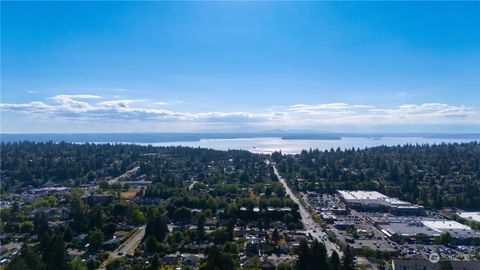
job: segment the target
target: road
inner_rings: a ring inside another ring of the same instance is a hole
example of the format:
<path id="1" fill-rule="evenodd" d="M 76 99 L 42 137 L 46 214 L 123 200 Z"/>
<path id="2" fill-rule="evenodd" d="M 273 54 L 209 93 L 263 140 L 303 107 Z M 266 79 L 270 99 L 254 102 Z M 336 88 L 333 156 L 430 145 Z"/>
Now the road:
<path id="1" fill-rule="evenodd" d="M 137 171 L 137 170 L 141 167 L 137 166 L 133 168 L 132 169 L 127 171 L 121 175 L 112 179 L 108 181 L 108 184 L 113 184 L 122 179 L 130 177 L 131 175 Z"/>
<path id="2" fill-rule="evenodd" d="M 113 260 L 117 258 L 126 256 L 128 254 L 133 255 L 137 246 L 139 245 L 145 234 L 145 232 L 146 226 L 144 225 L 145 226 L 138 227 L 136 232 L 128 239 L 115 250 L 109 253 L 109 258 L 104 262 L 100 268 L 101 269 L 105 269 L 105 266 L 108 262 Z"/>
<path id="3" fill-rule="evenodd" d="M 197 183 L 199 182 L 192 179 L 192 183 L 189 185 L 188 189 L 189 191 L 192 190 L 192 189 L 196 183 Z"/>
<path id="4" fill-rule="evenodd" d="M 310 213 L 304 206 L 294 192 L 291 190 L 286 181 L 280 174 L 275 164 L 272 164 L 275 174 L 279 180 L 283 185 L 286 191 L 286 193 L 299 207 L 299 211 L 301 216 L 301 220 L 308 235 L 309 233 L 312 237 L 325 244 L 327 251 L 329 255 L 335 250 L 341 257 L 342 253 L 337 246 L 337 245 L 330 241 L 325 233 L 321 231 L 321 229 L 312 217 Z M 267 163 L 271 163 L 268 160 Z"/>

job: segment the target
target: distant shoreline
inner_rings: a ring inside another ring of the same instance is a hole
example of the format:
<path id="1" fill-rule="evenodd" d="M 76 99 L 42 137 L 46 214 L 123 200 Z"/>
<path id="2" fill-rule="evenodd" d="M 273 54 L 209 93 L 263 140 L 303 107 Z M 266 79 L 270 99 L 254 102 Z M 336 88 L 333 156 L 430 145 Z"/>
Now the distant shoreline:
<path id="1" fill-rule="evenodd" d="M 68 142 L 95 142 L 114 143 L 118 142 L 129 143 L 157 143 L 180 142 L 197 142 L 206 139 L 237 139 L 270 138 L 279 138 L 283 140 L 340 140 L 343 138 L 363 138 L 376 140 L 387 137 L 413 137 L 439 139 L 463 139 L 480 140 L 480 133 L 378 133 L 368 133 L 363 134 L 357 133 L 313 133 L 266 132 L 262 133 L 257 133 L 48 133 L 0 134 L 0 142 L 7 142 L 29 141 L 38 142 L 46 142 L 50 141 L 59 142 L 63 141 Z"/>

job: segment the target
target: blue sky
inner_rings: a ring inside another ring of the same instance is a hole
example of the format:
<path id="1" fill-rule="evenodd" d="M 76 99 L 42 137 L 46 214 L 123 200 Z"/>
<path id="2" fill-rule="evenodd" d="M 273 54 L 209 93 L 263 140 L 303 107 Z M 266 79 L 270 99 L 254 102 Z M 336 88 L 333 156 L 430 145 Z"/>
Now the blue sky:
<path id="1" fill-rule="evenodd" d="M 136 132 L 203 131 L 256 131 L 276 129 L 357 132 L 396 131 L 411 131 L 478 132 L 480 126 L 480 3 L 426 2 L 335 2 L 268 2 L 181 2 L 1 2 L 1 132 Z"/>

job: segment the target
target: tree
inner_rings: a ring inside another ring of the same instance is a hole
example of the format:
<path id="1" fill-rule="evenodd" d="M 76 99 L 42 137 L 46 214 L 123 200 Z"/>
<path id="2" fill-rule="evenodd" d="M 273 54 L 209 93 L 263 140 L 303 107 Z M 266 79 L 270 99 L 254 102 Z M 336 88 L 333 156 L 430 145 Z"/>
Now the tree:
<path id="1" fill-rule="evenodd" d="M 191 209 L 183 206 L 175 210 L 174 217 L 175 220 L 184 223 L 186 223 L 190 220 L 191 216 Z"/>
<path id="2" fill-rule="evenodd" d="M 331 255 L 329 264 L 330 266 L 330 270 L 340 270 L 341 268 L 341 264 L 340 259 L 338 253 L 334 250 Z"/>
<path id="3" fill-rule="evenodd" d="M 48 250 L 43 258 L 46 265 L 46 269 L 64 270 L 68 269 L 66 248 L 63 240 L 63 236 L 58 235 L 54 235 L 50 243 Z"/>
<path id="4" fill-rule="evenodd" d="M 223 244 L 227 242 L 228 240 L 228 235 L 226 230 L 225 227 L 221 227 L 217 229 L 213 232 L 214 243 L 217 244 Z"/>
<path id="5" fill-rule="evenodd" d="M 15 257 L 7 266 L 5 269 L 6 270 L 29 270 L 31 269 L 24 259 L 21 257 Z"/>
<path id="6" fill-rule="evenodd" d="M 86 230 L 86 227 L 88 223 L 86 219 L 86 207 L 82 200 L 77 196 L 76 196 L 74 197 L 73 197 L 70 203 L 71 207 L 69 208 L 71 209 L 70 214 L 72 221 L 71 225 L 73 230 L 77 232 L 82 232 Z"/>
<path id="7" fill-rule="evenodd" d="M 51 230 L 48 224 L 48 221 L 44 213 L 40 211 L 35 214 L 34 224 L 34 228 L 35 232 L 40 239 L 43 235 L 43 234 L 47 232 L 51 234 Z"/>
<path id="8" fill-rule="evenodd" d="M 86 270 L 88 269 L 84 262 L 79 258 L 76 258 L 72 260 L 68 263 L 68 269 L 71 270 Z"/>
<path id="9" fill-rule="evenodd" d="M 20 231 L 23 233 L 30 233 L 34 231 L 34 225 L 31 221 L 27 221 L 22 223 L 21 223 L 20 227 Z"/>
<path id="10" fill-rule="evenodd" d="M 101 247 L 105 239 L 103 232 L 99 229 L 94 229 L 89 232 L 89 244 L 90 244 L 89 248 L 93 251 L 98 251 Z"/>
<path id="11" fill-rule="evenodd" d="M 66 226 L 65 231 L 63 233 L 63 237 L 65 242 L 71 242 L 72 240 L 72 232 L 69 226 Z"/>
<path id="12" fill-rule="evenodd" d="M 89 182 L 93 182 L 95 179 L 95 173 L 91 171 L 90 171 L 87 176 L 87 181 Z"/>
<path id="13" fill-rule="evenodd" d="M 168 228 L 167 223 L 165 220 L 164 216 L 157 213 L 152 216 L 148 221 L 146 226 L 145 237 L 151 236 L 155 237 L 157 241 L 163 241 L 168 233 L 169 232 Z"/>
<path id="14" fill-rule="evenodd" d="M 89 216 L 89 228 L 92 229 L 98 228 L 102 228 L 102 227 L 104 223 L 104 215 L 100 205 L 98 203 L 91 212 Z"/>
<path id="15" fill-rule="evenodd" d="M 200 265 L 199 270 L 231 270 L 235 269 L 236 264 L 232 256 L 223 252 L 215 245 L 210 247 L 206 250 L 205 254 L 206 252 L 207 257 L 204 262 Z"/>
<path id="16" fill-rule="evenodd" d="M 298 252 L 297 267 L 295 267 L 299 270 L 310 270 L 310 250 L 307 241 L 303 240 L 302 240 L 299 247 Z"/>
<path id="17" fill-rule="evenodd" d="M 100 264 L 97 259 L 91 259 L 87 262 L 87 266 L 88 270 L 94 270 L 99 268 Z"/>
<path id="18" fill-rule="evenodd" d="M 158 270 L 159 266 L 160 266 L 159 259 L 157 254 L 155 254 L 152 258 L 150 262 L 150 270 Z"/>
<path id="19" fill-rule="evenodd" d="M 125 264 L 125 258 L 123 257 L 119 257 L 121 258 L 117 258 L 107 264 L 106 269 L 108 270 L 112 270 L 123 269 L 123 265 Z"/>
<path id="20" fill-rule="evenodd" d="M 280 240 L 280 236 L 277 228 L 276 227 L 272 233 L 272 240 L 275 244 L 276 245 L 277 245 L 279 240 Z"/>
<path id="21" fill-rule="evenodd" d="M 447 232 L 441 235 L 439 240 L 442 245 L 447 245 L 451 244 L 451 243 L 453 240 L 451 235 Z"/>
<path id="22" fill-rule="evenodd" d="M 341 267 L 341 270 L 354 270 L 355 268 L 354 257 L 350 247 L 347 246 L 344 250 L 344 254 Z"/>
<path id="23" fill-rule="evenodd" d="M 328 268 L 327 251 L 324 244 L 320 243 L 316 240 L 314 240 L 310 252 L 310 259 L 311 269 L 323 269 L 327 270 Z"/>
<path id="24" fill-rule="evenodd" d="M 235 221 L 234 219 L 230 219 L 228 222 L 227 227 L 228 241 L 233 241 L 234 239 L 234 235 Z"/>
<path id="25" fill-rule="evenodd" d="M 205 236 L 205 230 L 204 226 L 205 222 L 205 218 L 202 216 L 198 218 L 197 225 L 197 231 L 196 229 L 197 235 L 197 239 L 200 241 L 204 240 Z"/>
<path id="26" fill-rule="evenodd" d="M 43 233 L 42 238 L 41 236 L 39 246 L 40 254 L 41 254 L 44 261 L 50 257 L 50 247 L 52 240 L 52 236 L 49 234 L 51 233 L 45 232 L 47 233 Z"/>
<path id="27" fill-rule="evenodd" d="M 20 256 L 16 257 L 9 263 L 5 269 L 6 270 L 44 270 L 45 266 L 41 258 L 37 252 L 31 247 L 27 246 L 25 246 L 22 250 L 22 252 Z"/>
<path id="28" fill-rule="evenodd" d="M 149 235 L 145 240 L 145 247 L 147 252 L 156 252 L 159 246 L 159 244 L 156 239 L 153 235 Z"/>
<path id="29" fill-rule="evenodd" d="M 129 216 L 131 223 L 136 224 L 141 224 L 145 222 L 145 217 L 143 213 L 138 209 L 138 205 L 136 208 L 135 206 L 133 210 L 132 208 L 130 215 Z"/>

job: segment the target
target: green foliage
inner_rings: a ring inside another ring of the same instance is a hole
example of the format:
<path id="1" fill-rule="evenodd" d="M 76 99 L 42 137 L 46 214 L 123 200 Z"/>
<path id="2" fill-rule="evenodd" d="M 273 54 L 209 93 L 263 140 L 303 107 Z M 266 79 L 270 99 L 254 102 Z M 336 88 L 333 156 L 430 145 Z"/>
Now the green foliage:
<path id="1" fill-rule="evenodd" d="M 104 243 L 105 238 L 103 233 L 102 230 L 96 228 L 90 231 L 88 237 L 90 246 L 88 247 L 93 251 L 97 251 L 101 248 L 103 241 Z"/>
<path id="2" fill-rule="evenodd" d="M 47 218 L 43 212 L 37 212 L 34 219 L 34 229 L 36 233 L 39 238 L 43 236 L 44 233 L 51 233 L 50 227 L 49 227 Z"/>
<path id="3" fill-rule="evenodd" d="M 222 245 L 228 241 L 229 239 L 228 233 L 225 227 L 220 227 L 213 232 L 213 240 L 216 245 L 222 244 L 220 245 Z"/>
<path id="4" fill-rule="evenodd" d="M 68 269 L 71 270 L 86 270 L 88 269 L 86 264 L 79 258 L 75 258 L 69 262 L 68 265 Z"/>
<path id="5" fill-rule="evenodd" d="M 40 244 L 40 248 L 42 256 L 43 261 L 46 265 L 46 269 L 53 269 L 64 270 L 68 269 L 68 259 L 66 251 L 66 247 L 63 240 L 63 236 L 55 234 L 52 238 L 48 232 L 43 234 Z"/>
<path id="6" fill-rule="evenodd" d="M 311 246 L 304 240 L 300 244 L 297 252 L 298 256 L 298 259 L 296 263 L 296 269 L 301 270 L 329 269 L 329 261 L 330 261 L 327 255 L 327 251 L 324 244 L 319 242 L 316 239 Z M 337 258 L 338 260 L 338 253 Z"/>
<path id="7" fill-rule="evenodd" d="M 451 235 L 447 232 L 442 234 L 441 234 L 439 238 L 436 239 L 437 244 L 448 245 L 450 245 L 452 243 L 453 239 Z"/>
<path id="8" fill-rule="evenodd" d="M 125 258 L 121 257 L 113 260 L 106 265 L 106 269 L 109 270 L 117 270 L 122 269 L 122 268 L 125 263 Z"/>
<path id="9" fill-rule="evenodd" d="M 341 264 L 340 259 L 338 253 L 334 250 L 332 253 L 332 254 L 329 261 L 330 267 L 331 270 L 340 270 L 341 268 Z"/>
<path id="10" fill-rule="evenodd" d="M 350 247 L 347 246 L 343 251 L 344 255 L 342 259 L 341 270 L 353 270 L 355 269 L 354 256 L 352 252 Z"/>
<path id="11" fill-rule="evenodd" d="M 87 218 L 87 208 L 85 204 L 83 202 L 77 194 L 76 196 L 72 196 L 70 200 L 70 216 L 72 219 L 71 227 L 74 231 L 79 232 L 84 232 L 87 228 L 88 223 Z"/>
<path id="12" fill-rule="evenodd" d="M 16 257 L 6 266 L 5 270 L 46 270 L 45 265 L 40 256 L 32 247 L 25 246 L 22 250 L 22 251 L 21 255 Z"/>
<path id="13" fill-rule="evenodd" d="M 159 266 L 160 266 L 159 259 L 157 254 L 155 254 L 150 261 L 150 270 L 158 270 Z"/>
<path id="14" fill-rule="evenodd" d="M 206 251 L 206 258 L 204 262 L 200 265 L 199 270 L 234 270 L 237 263 L 236 262 L 235 258 L 238 254 L 230 254 L 225 252 L 221 249 L 215 245 L 209 247 Z"/>
<path id="15" fill-rule="evenodd" d="M 164 216 L 158 213 L 156 213 L 148 219 L 146 227 L 145 235 L 145 239 L 146 239 L 150 236 L 154 237 L 156 241 L 163 241 L 169 232 L 168 228 L 167 223 Z"/>
<path id="16" fill-rule="evenodd" d="M 272 233 L 272 240 L 277 246 L 279 239 L 280 241 L 280 236 L 277 228 L 276 227 Z"/>
<path id="17" fill-rule="evenodd" d="M 26 221 L 20 224 L 20 231 L 23 233 L 30 233 L 34 232 L 34 226 L 33 222 L 29 221 Z"/>

